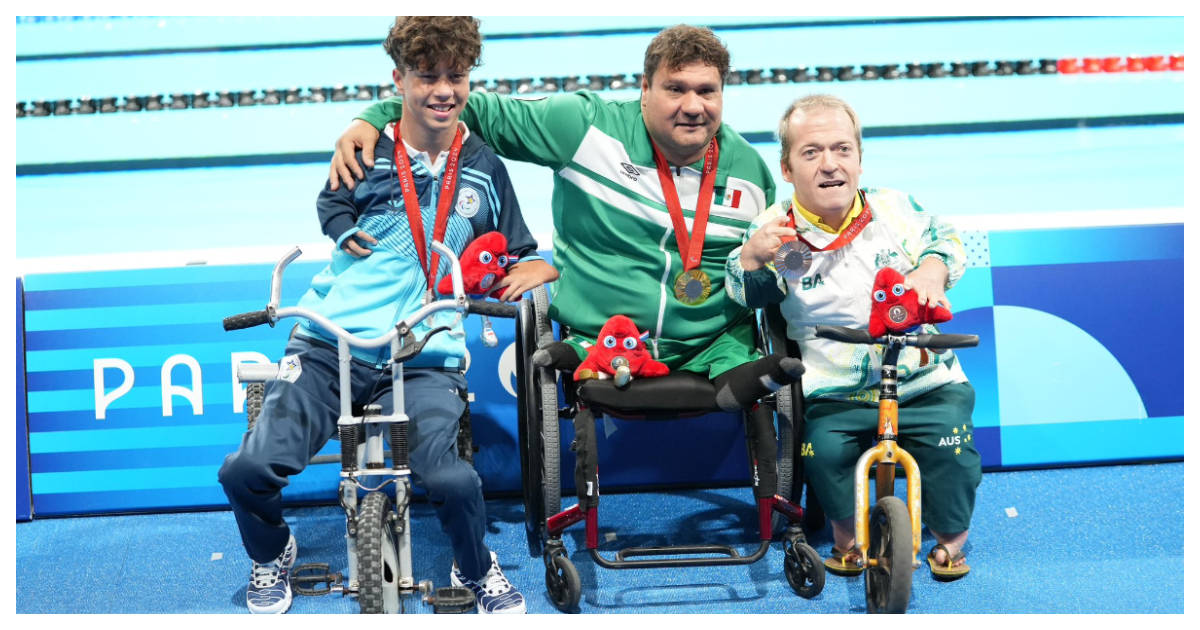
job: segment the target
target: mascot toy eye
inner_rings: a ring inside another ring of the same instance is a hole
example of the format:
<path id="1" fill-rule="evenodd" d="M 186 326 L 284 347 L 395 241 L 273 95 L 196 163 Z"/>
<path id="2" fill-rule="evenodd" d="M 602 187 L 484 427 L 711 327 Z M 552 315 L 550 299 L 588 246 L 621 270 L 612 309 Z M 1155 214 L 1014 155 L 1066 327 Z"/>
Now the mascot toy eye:
<path id="1" fill-rule="evenodd" d="M 656 377 L 666 375 L 669 371 L 666 365 L 653 359 L 643 341 L 649 333 L 640 333 L 632 320 L 625 315 L 614 315 L 605 323 L 600 332 L 599 342 L 590 348 L 587 355 L 575 372 L 573 376 L 576 381 L 591 379 L 607 379 L 612 378 L 618 387 L 625 387 L 634 378 Z"/>
<path id="2" fill-rule="evenodd" d="M 938 323 L 948 321 L 952 318 L 951 312 L 942 306 L 918 305 L 916 292 L 906 290 L 904 286 L 904 276 L 894 268 L 886 267 L 878 270 L 872 291 L 872 300 L 868 331 L 872 337 L 880 337 L 887 333 L 904 333 L 924 323 Z"/>
<path id="3" fill-rule="evenodd" d="M 465 293 L 469 295 L 487 295 L 497 298 L 503 291 L 495 286 L 506 276 L 508 259 L 506 238 L 502 233 L 495 231 L 483 234 L 468 244 L 460 256 Z M 451 275 L 446 275 L 438 283 L 437 290 L 439 294 L 448 295 L 453 293 Z"/>

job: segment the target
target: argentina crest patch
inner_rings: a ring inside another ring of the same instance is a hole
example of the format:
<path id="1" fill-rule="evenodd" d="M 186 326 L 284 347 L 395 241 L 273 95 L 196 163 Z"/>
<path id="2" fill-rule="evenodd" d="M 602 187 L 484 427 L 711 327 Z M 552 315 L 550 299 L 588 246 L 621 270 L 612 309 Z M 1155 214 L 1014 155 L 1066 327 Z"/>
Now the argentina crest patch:
<path id="1" fill-rule="evenodd" d="M 455 211 L 461 216 L 468 219 L 474 217 L 479 211 L 481 204 L 481 196 L 479 192 L 472 187 L 463 185 L 459 191 L 455 206 Z"/>

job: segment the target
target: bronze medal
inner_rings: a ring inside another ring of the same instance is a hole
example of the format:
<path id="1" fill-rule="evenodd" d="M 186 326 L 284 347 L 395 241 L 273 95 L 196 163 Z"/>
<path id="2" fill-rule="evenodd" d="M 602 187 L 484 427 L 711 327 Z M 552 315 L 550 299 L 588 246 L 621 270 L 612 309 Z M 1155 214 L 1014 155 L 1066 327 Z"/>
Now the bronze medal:
<path id="1" fill-rule="evenodd" d="M 776 271 L 787 280 L 795 281 L 803 277 L 808 271 L 812 264 L 813 254 L 811 248 L 804 242 L 797 239 L 785 242 L 776 250 L 775 261 Z"/>
<path id="2" fill-rule="evenodd" d="M 674 283 L 674 295 L 679 302 L 689 306 L 703 303 L 711 293 L 711 282 L 706 273 L 698 269 L 691 269 L 678 274 Z"/>

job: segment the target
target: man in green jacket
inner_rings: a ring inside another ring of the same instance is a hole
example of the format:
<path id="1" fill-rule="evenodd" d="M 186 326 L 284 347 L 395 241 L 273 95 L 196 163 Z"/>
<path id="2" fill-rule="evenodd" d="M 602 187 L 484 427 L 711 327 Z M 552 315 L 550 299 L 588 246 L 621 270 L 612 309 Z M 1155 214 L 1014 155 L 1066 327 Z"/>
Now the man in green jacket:
<path id="1" fill-rule="evenodd" d="M 751 311 L 726 297 L 724 263 L 756 215 L 775 202 L 773 176 L 759 155 L 742 137 L 721 122 L 723 86 L 729 67 L 729 52 L 709 29 L 679 24 L 661 31 L 647 47 L 639 100 L 610 102 L 586 90 L 533 100 L 510 98 L 491 93 L 471 93 L 461 119 L 500 156 L 553 168 L 554 263 L 561 275 L 555 286 L 549 315 L 573 333 L 552 349 L 556 365 L 577 365 L 609 316 L 623 313 L 649 334 L 647 344 L 654 356 L 672 369 L 700 373 L 715 382 L 717 404 L 728 411 L 748 407 L 764 394 L 796 380 L 804 370 L 798 358 L 763 357 L 755 350 Z M 354 155 L 359 148 L 368 167 L 379 129 L 400 116 L 401 101 L 394 99 L 371 105 L 340 138 L 330 171 L 331 188 L 363 176 Z"/>

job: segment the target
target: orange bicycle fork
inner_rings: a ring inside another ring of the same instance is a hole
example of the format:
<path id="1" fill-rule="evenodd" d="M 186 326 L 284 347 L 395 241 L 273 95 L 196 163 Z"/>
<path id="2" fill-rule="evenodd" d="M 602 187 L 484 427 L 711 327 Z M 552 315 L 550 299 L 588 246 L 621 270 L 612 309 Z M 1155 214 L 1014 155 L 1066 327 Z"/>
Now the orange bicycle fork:
<path id="1" fill-rule="evenodd" d="M 876 480 L 876 500 L 894 495 L 895 467 L 897 463 L 903 468 L 907 481 L 907 505 L 912 526 L 913 546 L 913 567 L 918 567 L 917 554 L 920 547 L 921 525 L 921 481 L 919 469 L 913 457 L 898 445 L 898 416 L 897 371 L 896 365 L 903 342 L 901 337 L 898 344 L 888 342 L 881 368 L 880 397 L 876 445 L 862 454 L 857 462 L 855 470 L 855 531 L 856 541 L 861 550 L 864 564 L 874 564 L 877 560 L 869 558 L 870 471 L 874 465 Z"/>

